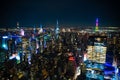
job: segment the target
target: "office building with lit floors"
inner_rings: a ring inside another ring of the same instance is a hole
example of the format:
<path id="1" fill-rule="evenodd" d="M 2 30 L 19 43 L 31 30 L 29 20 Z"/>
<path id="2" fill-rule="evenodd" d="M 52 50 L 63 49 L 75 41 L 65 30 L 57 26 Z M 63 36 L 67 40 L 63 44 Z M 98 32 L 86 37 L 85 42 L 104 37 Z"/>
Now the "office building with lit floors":
<path id="1" fill-rule="evenodd" d="M 104 70 L 105 66 L 104 65 L 106 61 L 106 56 L 107 46 L 106 48 L 107 42 L 107 37 L 105 36 L 101 36 L 97 35 L 99 36 L 89 36 L 88 40 L 87 53 L 84 55 L 87 55 L 83 58 L 85 58 L 84 61 L 85 59 L 86 69 L 86 80 L 92 79 L 99 80 L 104 80 Z"/>

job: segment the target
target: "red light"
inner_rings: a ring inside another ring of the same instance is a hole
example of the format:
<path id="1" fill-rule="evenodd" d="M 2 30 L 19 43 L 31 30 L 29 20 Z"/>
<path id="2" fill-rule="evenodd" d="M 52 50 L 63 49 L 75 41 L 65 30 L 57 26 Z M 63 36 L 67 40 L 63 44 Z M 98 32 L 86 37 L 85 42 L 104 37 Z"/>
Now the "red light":
<path id="1" fill-rule="evenodd" d="M 70 62 L 71 61 L 74 61 L 76 59 L 73 57 L 69 57 Z"/>

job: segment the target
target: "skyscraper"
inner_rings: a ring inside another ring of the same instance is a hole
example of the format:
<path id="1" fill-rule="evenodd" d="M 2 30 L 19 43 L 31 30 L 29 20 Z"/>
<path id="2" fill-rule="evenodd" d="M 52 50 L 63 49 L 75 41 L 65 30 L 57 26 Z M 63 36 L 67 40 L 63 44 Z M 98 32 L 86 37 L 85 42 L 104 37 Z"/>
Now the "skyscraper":
<path id="1" fill-rule="evenodd" d="M 98 18 L 96 18 L 96 22 L 95 31 L 98 31 L 99 30 L 98 23 Z"/>
<path id="2" fill-rule="evenodd" d="M 57 39 L 58 37 L 58 35 L 60 31 L 58 23 L 58 19 L 57 21 L 56 28 L 55 29 L 55 33 Z"/>

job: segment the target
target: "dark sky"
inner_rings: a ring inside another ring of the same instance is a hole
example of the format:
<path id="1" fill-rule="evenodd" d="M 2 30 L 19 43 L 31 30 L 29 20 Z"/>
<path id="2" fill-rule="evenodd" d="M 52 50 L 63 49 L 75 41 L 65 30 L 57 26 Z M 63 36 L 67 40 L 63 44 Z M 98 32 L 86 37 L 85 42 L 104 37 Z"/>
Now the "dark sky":
<path id="1" fill-rule="evenodd" d="M 16 26 L 16 22 L 19 22 L 21 26 L 30 26 L 43 24 L 44 25 L 55 25 L 57 19 L 59 20 L 59 24 L 62 25 L 80 25 L 91 26 L 95 26 L 95 20 L 98 16 L 100 26 L 119 26 L 120 28 L 120 7 L 118 1 L 118 0 L 81 0 L 4 0 L 0 2 L 0 26 L 3 27 L 11 27 Z"/>

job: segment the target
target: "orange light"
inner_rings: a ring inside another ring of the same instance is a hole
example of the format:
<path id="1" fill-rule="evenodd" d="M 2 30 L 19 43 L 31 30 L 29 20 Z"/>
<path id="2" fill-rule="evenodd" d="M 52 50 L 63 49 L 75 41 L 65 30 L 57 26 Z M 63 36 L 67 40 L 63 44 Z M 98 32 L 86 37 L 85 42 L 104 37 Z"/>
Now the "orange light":
<path id="1" fill-rule="evenodd" d="M 74 61 L 75 60 L 74 57 L 69 57 L 70 62 L 71 61 Z"/>

